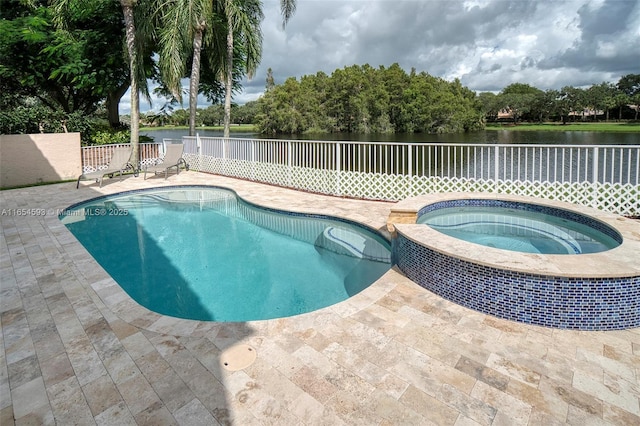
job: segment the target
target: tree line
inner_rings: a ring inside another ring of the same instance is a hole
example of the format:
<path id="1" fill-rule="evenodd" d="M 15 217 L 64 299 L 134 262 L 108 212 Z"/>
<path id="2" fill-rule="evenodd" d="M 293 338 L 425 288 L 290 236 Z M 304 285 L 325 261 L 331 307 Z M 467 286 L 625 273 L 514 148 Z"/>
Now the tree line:
<path id="1" fill-rule="evenodd" d="M 401 133 L 438 133 L 471 131 L 483 129 L 486 123 L 503 119 L 515 122 L 524 121 L 536 122 L 609 119 L 631 118 L 637 120 L 640 107 L 640 74 L 623 75 L 616 84 L 608 83 L 595 84 L 588 88 L 564 87 L 559 90 L 542 90 L 523 83 L 511 84 L 498 93 L 488 92 L 476 93 L 461 85 L 459 79 L 450 82 L 413 69 L 408 74 L 397 64 L 386 67 L 373 68 L 368 65 L 352 66 L 334 71 L 330 76 L 320 72 L 314 75 L 303 76 L 300 80 L 289 78 L 281 85 L 275 85 L 268 75 L 264 96 L 258 100 L 258 113 L 254 120 L 257 130 L 266 134 L 316 132 Z"/>
<path id="2" fill-rule="evenodd" d="M 145 113 L 141 113 L 141 125 L 152 127 L 159 126 L 189 126 L 190 114 L 188 110 L 180 108 L 176 109 L 172 108 L 164 108 L 157 112 L 151 111 Z M 209 127 L 219 127 L 224 125 L 225 109 L 223 103 L 218 103 L 205 108 L 198 108 L 195 117 L 196 127 L 208 126 Z M 233 124 L 242 124 L 251 125 L 255 123 L 255 118 L 258 112 L 258 101 L 250 101 L 243 105 L 231 104 L 231 115 L 233 118 Z"/>
<path id="3" fill-rule="evenodd" d="M 300 80 L 289 78 L 281 85 L 275 85 L 268 74 L 265 93 L 258 101 L 258 113 L 255 120 L 257 131 L 267 134 L 315 132 L 323 133 L 332 132 L 378 133 L 409 132 L 441 133 L 471 131 L 483 128 L 482 106 L 474 92 L 462 85 L 458 79 L 450 82 L 413 69 L 409 74 L 396 64 L 374 68 L 367 64 L 362 66 L 355 65 L 336 70 L 330 75 L 320 72 L 314 75 L 303 76 Z"/>
<path id="4" fill-rule="evenodd" d="M 264 96 L 243 105 L 231 105 L 234 124 L 254 124 L 257 131 L 268 134 L 287 133 L 355 131 L 361 133 L 410 132 L 425 131 L 428 116 L 433 124 L 435 118 L 453 104 L 436 106 L 427 104 L 425 99 L 445 99 L 449 89 L 443 81 L 414 71 L 406 75 L 395 63 L 388 69 L 381 67 L 375 70 L 367 65 L 360 67 L 355 66 L 336 71 L 330 76 L 320 72 L 315 75 L 303 77 L 300 81 L 290 77 L 283 85 L 276 85 L 269 70 Z M 466 117 L 468 130 L 477 129 L 486 122 L 506 121 L 513 122 L 527 121 L 532 122 L 636 119 L 640 94 L 640 74 L 622 76 L 616 84 L 603 83 L 586 88 L 564 87 L 559 90 L 552 89 L 544 91 L 523 83 L 511 84 L 498 93 L 484 92 L 477 94 L 471 110 L 471 115 Z M 188 111 L 169 106 L 158 111 L 140 115 L 142 123 L 149 126 L 188 126 L 190 116 Z M 224 108 L 222 104 L 216 104 L 197 110 L 196 119 L 197 126 L 222 126 L 224 121 Z M 423 98 L 404 88 L 405 82 L 413 76 L 418 82 L 437 81 L 445 93 L 438 95 L 432 86 Z M 374 80 L 378 85 L 377 89 L 362 83 L 363 75 L 380 73 L 380 78 L 390 78 L 384 83 Z M 338 83 L 331 78 L 339 74 L 340 84 L 356 87 L 359 92 L 355 98 L 351 96 L 355 89 L 342 91 L 342 98 L 337 93 L 327 94 L 336 90 Z M 392 97 L 384 90 L 402 90 L 402 96 L 395 96 L 393 109 L 390 103 Z M 465 131 L 464 122 L 462 126 L 449 126 L 453 131 Z M 426 131 L 446 131 L 445 127 L 441 125 Z M 348 84 L 344 80 L 346 75 L 357 77 Z M 391 125 L 390 116 L 395 117 L 396 128 Z M 465 91 L 467 102 L 472 95 Z M 400 77 L 393 83 L 393 76 Z M 353 113 L 346 114 L 350 107 Z"/>
<path id="5" fill-rule="evenodd" d="M 558 120 L 563 122 L 581 120 L 596 120 L 602 118 L 606 120 L 615 119 L 622 120 L 623 116 L 637 120 L 640 107 L 640 74 L 630 74 L 621 77 L 616 84 L 604 82 L 585 88 L 566 86 L 558 90 L 552 89 L 544 91 L 526 84 L 518 83 L 512 84 L 503 89 L 500 93 L 484 92 L 478 95 L 488 121 L 497 121 L 501 115 L 514 122 L 524 120 L 534 122 L 542 122 L 552 120 Z"/>
<path id="6" fill-rule="evenodd" d="M 368 65 L 347 67 L 343 70 L 337 70 L 330 76 L 320 72 L 315 75 L 303 77 L 300 81 L 290 77 L 283 85 L 276 85 L 269 70 L 264 96 L 243 105 L 231 105 L 234 124 L 254 124 L 257 131 L 268 134 L 281 133 L 300 133 L 357 132 L 361 133 L 410 132 L 431 132 L 476 130 L 484 126 L 485 122 L 507 121 L 512 122 L 527 121 L 532 122 L 636 119 L 640 75 L 625 75 L 616 84 L 603 83 L 586 88 L 564 87 L 559 90 L 544 91 L 523 83 L 511 84 L 498 93 L 484 92 L 477 94 L 475 102 L 468 102 L 474 96 L 466 91 L 457 91 L 467 96 L 466 103 L 458 104 L 447 98 L 450 87 L 447 83 L 423 73 L 405 73 L 395 64 L 389 68 L 381 67 L 375 70 Z M 140 115 L 142 123 L 149 126 L 188 126 L 190 116 L 187 110 L 174 108 L 170 107 Z M 222 126 L 224 121 L 224 108 L 222 104 L 216 104 L 197 110 L 196 119 L 197 126 Z M 457 108 L 462 120 L 447 115 L 447 108 Z M 388 90 L 401 90 L 403 96 L 395 96 L 393 108 Z M 352 87 L 342 92 L 342 98 L 335 92 L 339 84 Z M 412 89 L 428 81 L 437 83 L 435 87 Z M 379 78 L 365 79 L 368 84 L 362 84 L 364 75 L 380 73 Z M 456 125 L 443 126 L 447 118 Z M 345 78 L 350 75 L 356 78 L 347 84 Z M 404 86 L 412 78 L 417 79 L 412 85 Z M 427 123 L 437 123 L 436 127 L 428 128 Z M 443 88 L 443 93 L 436 93 L 436 87 Z M 333 81 L 332 77 L 337 75 L 340 82 Z M 425 91 L 425 96 L 418 96 L 420 90 Z M 461 112 L 471 105 L 466 115 Z M 436 106 L 437 101 L 449 103 Z M 380 82 L 381 78 L 389 78 L 385 83 Z M 378 87 L 371 87 L 374 81 Z M 351 96 L 357 90 L 357 96 Z"/>

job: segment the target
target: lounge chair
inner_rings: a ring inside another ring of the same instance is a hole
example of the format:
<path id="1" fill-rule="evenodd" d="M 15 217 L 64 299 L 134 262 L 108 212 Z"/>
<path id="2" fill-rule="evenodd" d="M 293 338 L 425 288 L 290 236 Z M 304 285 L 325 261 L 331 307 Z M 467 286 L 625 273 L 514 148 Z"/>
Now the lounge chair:
<path id="1" fill-rule="evenodd" d="M 99 183 L 101 188 L 104 176 L 112 177 L 116 174 L 118 174 L 122 177 L 123 172 L 128 169 L 134 169 L 133 165 L 130 163 L 130 159 L 132 151 L 132 146 L 119 146 L 114 148 L 111 158 L 106 169 L 97 170 L 93 172 L 84 173 L 78 177 L 76 188 L 78 189 L 80 180 L 85 180 L 94 179 Z"/>
<path id="2" fill-rule="evenodd" d="M 181 165 L 184 165 L 185 169 L 189 171 L 189 166 L 182 157 L 184 148 L 184 144 L 168 144 L 166 150 L 164 157 L 160 163 L 153 165 L 147 165 L 144 170 L 144 179 L 146 179 L 147 172 L 154 172 L 155 175 L 159 172 L 164 172 L 165 176 L 167 180 L 169 169 L 176 167 L 176 174 L 179 174 Z"/>

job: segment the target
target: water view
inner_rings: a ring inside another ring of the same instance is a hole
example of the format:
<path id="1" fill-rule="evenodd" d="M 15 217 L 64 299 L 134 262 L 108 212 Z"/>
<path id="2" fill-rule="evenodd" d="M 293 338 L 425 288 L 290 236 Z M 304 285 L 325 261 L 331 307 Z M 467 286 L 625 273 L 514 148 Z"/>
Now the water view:
<path id="1" fill-rule="evenodd" d="M 640 133 L 587 132 L 581 131 L 568 131 L 564 132 L 548 131 L 487 130 L 486 130 L 481 132 L 446 134 L 359 134 L 350 133 L 328 134 L 312 134 L 296 135 L 293 139 L 312 140 L 374 141 L 389 142 L 466 143 L 513 144 L 556 144 L 579 145 L 640 145 Z M 170 139 L 179 139 L 188 134 L 188 129 L 179 129 L 175 130 L 147 130 L 140 133 L 154 138 L 158 142 L 165 138 Z M 260 134 L 247 132 L 233 132 L 230 137 L 237 138 L 274 139 Z M 216 130 L 198 130 L 199 136 L 216 137 L 223 137 L 222 131 Z M 290 135 L 279 135 L 275 139 L 292 139 Z"/>

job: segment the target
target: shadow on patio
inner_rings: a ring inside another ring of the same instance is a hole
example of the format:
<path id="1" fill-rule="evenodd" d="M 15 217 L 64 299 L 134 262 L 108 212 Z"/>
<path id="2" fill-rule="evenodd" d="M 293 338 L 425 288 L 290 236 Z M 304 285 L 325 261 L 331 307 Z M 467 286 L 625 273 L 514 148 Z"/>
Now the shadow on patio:
<path id="1" fill-rule="evenodd" d="M 0 366 L 0 423 L 4 425 L 30 423 L 37 424 L 87 424 L 100 423 L 123 424 L 189 424 L 195 422 L 230 424 L 236 422 L 229 404 L 225 381 L 231 373 L 221 368 L 220 357 L 224 350 L 250 338 L 254 330 L 245 323 L 218 323 L 176 319 L 152 313 L 133 302 L 116 283 L 120 278 L 118 268 L 109 268 L 111 278 L 58 219 L 57 215 L 72 204 L 112 192 L 130 189 L 140 178 L 125 176 L 124 180 L 106 179 L 103 188 L 85 181 L 77 191 L 74 182 L 1 191 L 0 197 L 4 211 L 2 215 L 0 311 L 2 330 Z M 121 215 L 117 228 L 116 241 L 108 242 L 106 235 L 92 234 L 82 244 L 98 247 L 103 254 L 121 256 L 116 262 L 127 262 L 137 255 L 151 258 L 161 274 L 155 281 L 147 281 L 140 275 L 135 280 L 148 287 L 141 294 L 152 292 L 159 279 L 170 281 L 180 286 L 183 302 L 201 310 L 183 278 L 164 254 L 167 249 L 158 247 L 133 218 Z M 22 208 L 32 209 L 43 214 L 11 214 Z"/>

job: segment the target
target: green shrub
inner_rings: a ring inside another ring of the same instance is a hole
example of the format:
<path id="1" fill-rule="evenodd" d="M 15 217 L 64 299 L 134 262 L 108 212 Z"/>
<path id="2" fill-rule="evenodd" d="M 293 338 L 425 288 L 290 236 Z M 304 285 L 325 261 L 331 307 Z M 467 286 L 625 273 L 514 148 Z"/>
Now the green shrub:
<path id="1" fill-rule="evenodd" d="M 130 143 L 130 130 L 125 128 L 117 129 L 113 129 L 106 127 L 108 128 L 100 128 L 91 133 L 87 139 L 87 143 L 83 143 L 83 145 L 96 145 L 117 144 Z M 139 135 L 139 143 L 144 143 L 153 142 L 154 138 L 143 135 Z"/>
<path id="2" fill-rule="evenodd" d="M 88 145 L 96 145 L 115 144 L 130 143 L 130 132 L 127 130 L 119 130 L 115 131 L 105 130 L 99 130 L 91 135 L 88 142 Z"/>

